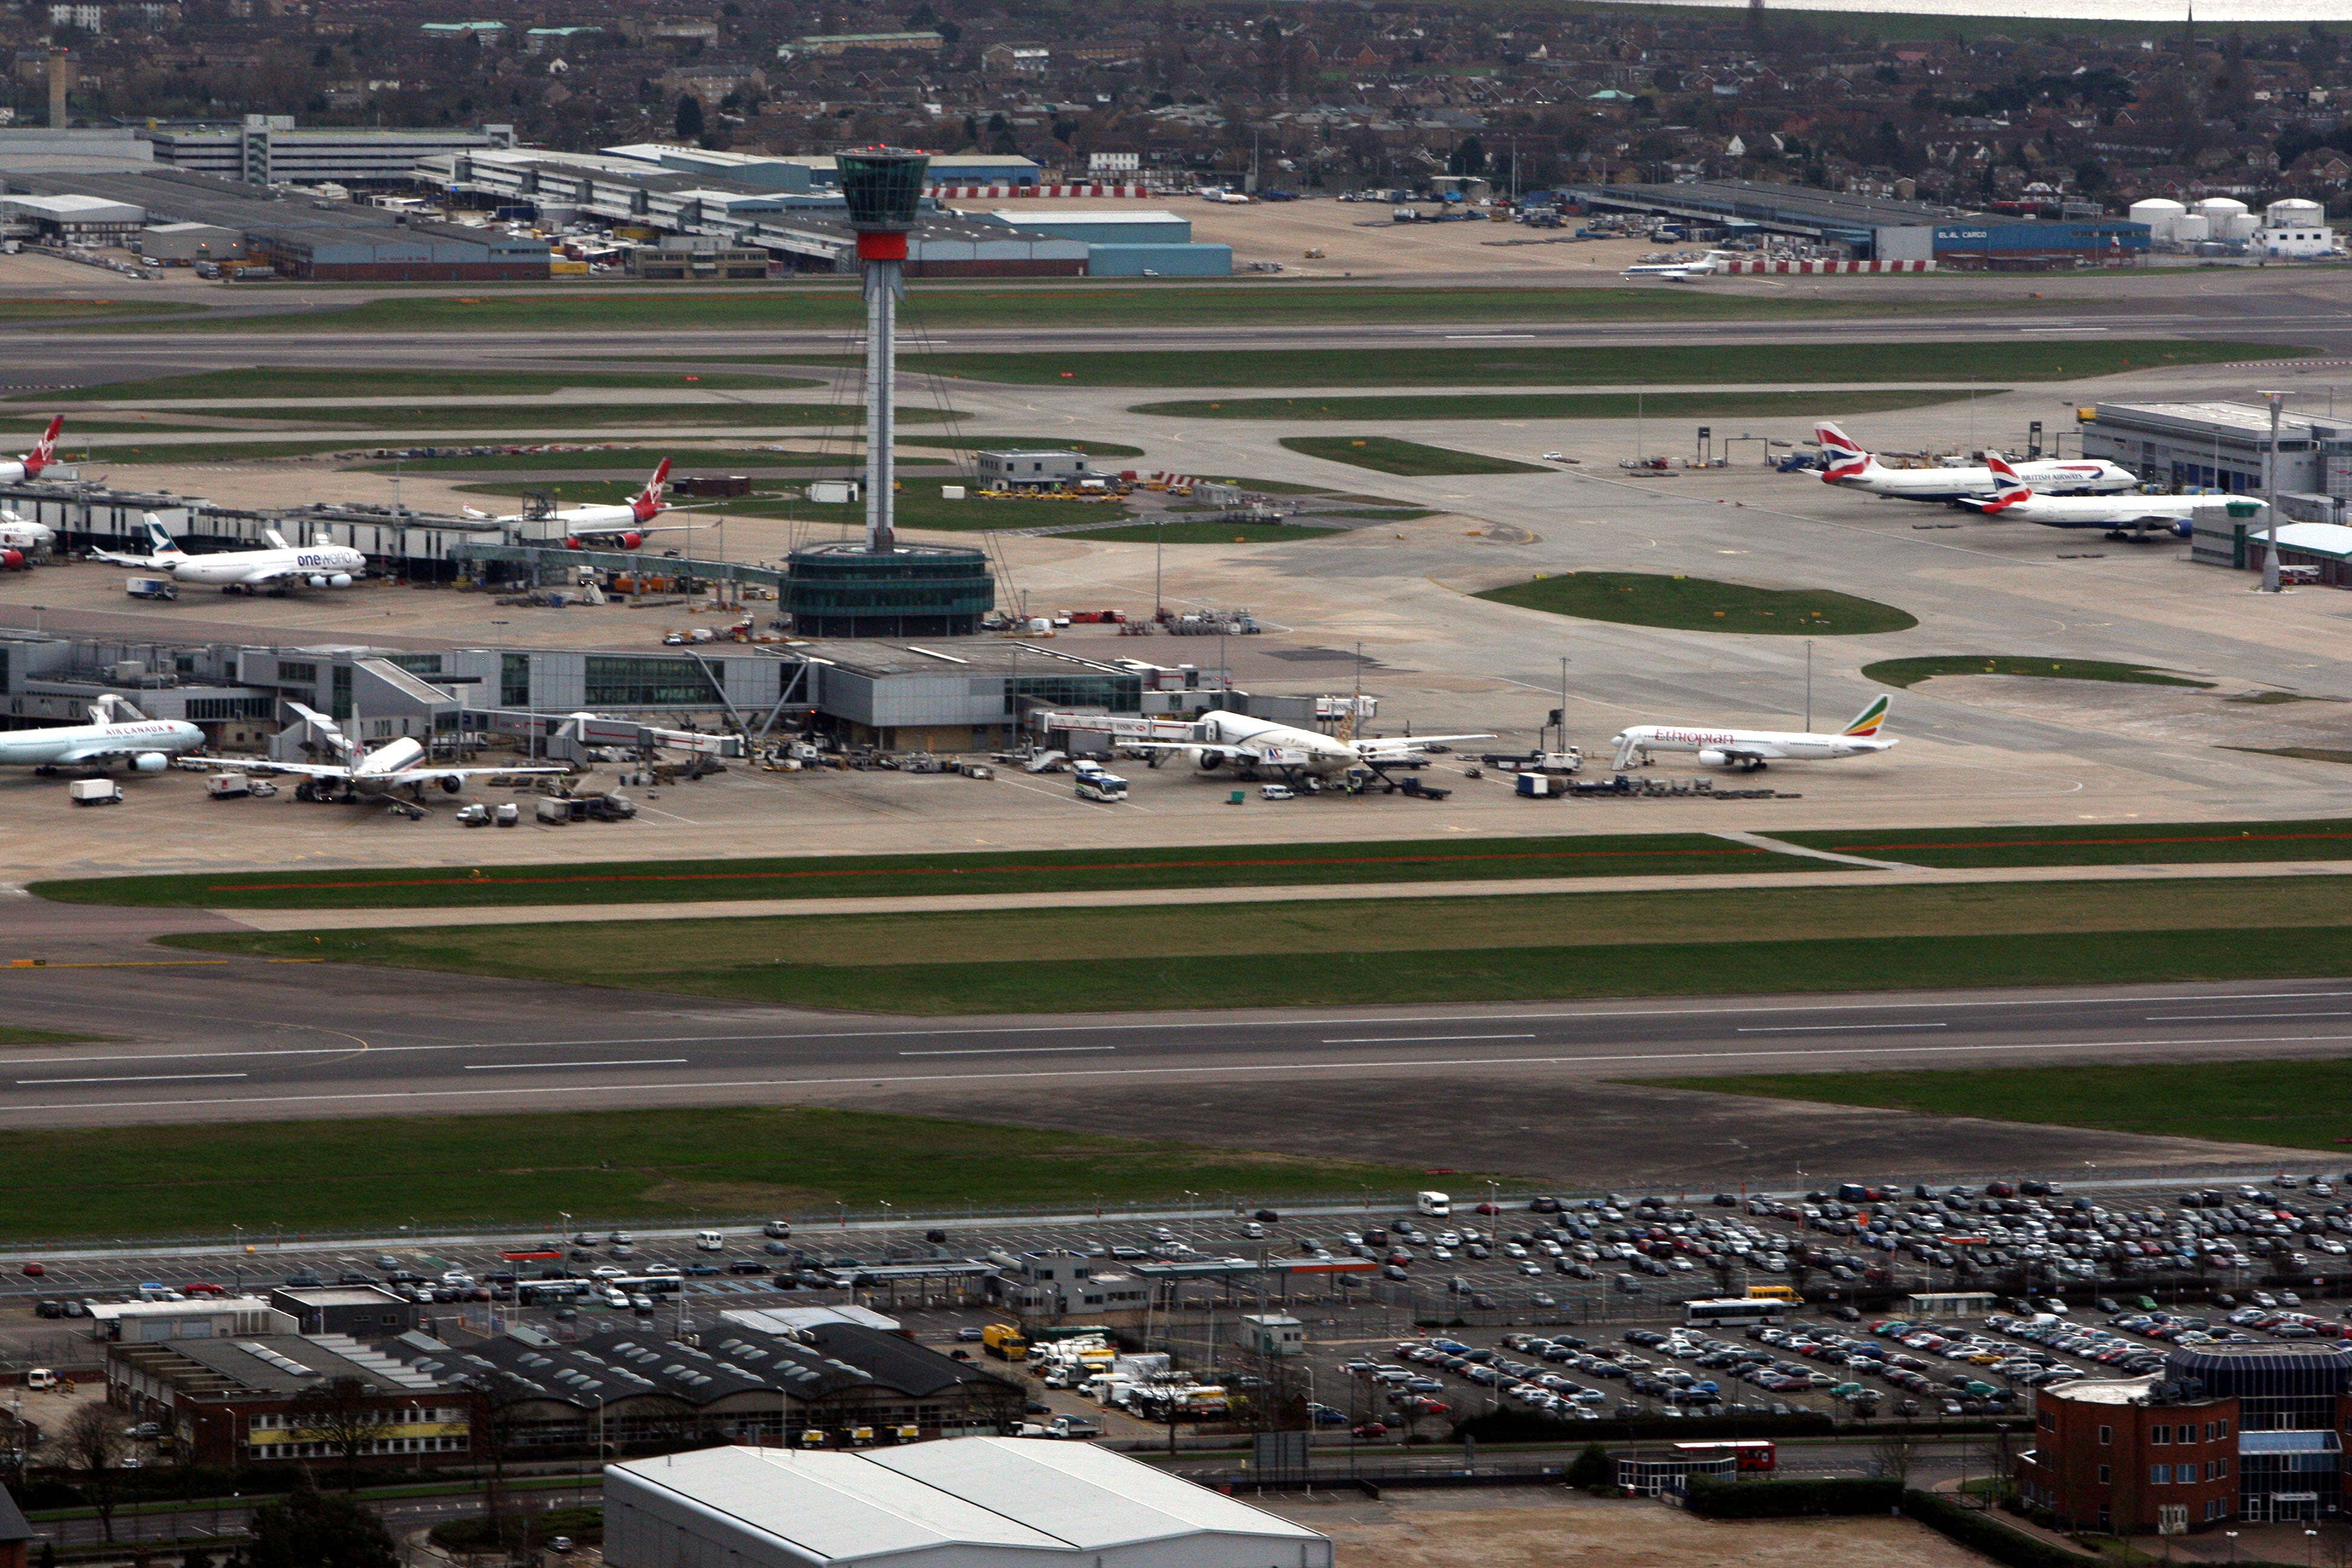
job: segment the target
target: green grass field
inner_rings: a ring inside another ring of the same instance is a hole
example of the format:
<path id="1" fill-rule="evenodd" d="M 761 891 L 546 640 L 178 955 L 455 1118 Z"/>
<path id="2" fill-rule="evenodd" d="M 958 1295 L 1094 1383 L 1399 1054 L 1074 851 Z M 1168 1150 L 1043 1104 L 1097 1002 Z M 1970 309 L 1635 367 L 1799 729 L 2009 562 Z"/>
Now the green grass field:
<path id="1" fill-rule="evenodd" d="M 992 500 L 971 495 L 959 501 L 941 497 L 940 479 L 908 478 L 903 480 L 896 500 L 897 527 L 951 531 L 985 531 L 1076 523 L 1097 518 L 1108 524 L 1131 516 L 1129 509 L 1118 502 L 1032 500 Z M 860 528 L 864 526 L 863 506 L 797 500 L 767 499 L 710 503 L 731 516 L 788 518 Z"/>
<path id="2" fill-rule="evenodd" d="M 1058 536 L 1104 542 L 1179 544 L 1222 544 L 1293 542 L 1328 537 L 1344 530 L 1281 523 L 1246 522 L 1221 523 L 1181 518 L 1162 524 L 1139 523 L 1076 531 Z"/>
<path id="3" fill-rule="evenodd" d="M 910 340 L 927 330 L 963 326 L 1225 325 L 1387 322 L 1402 320 L 1466 323 L 1557 321 L 1804 320 L 1948 313 L 1950 302 L 1900 298 L 1853 301 L 1676 293 L 1637 288 L 1482 289 L 1392 288 L 1238 280 L 1227 283 L 924 288 L 911 293 L 903 319 Z M 715 331 L 804 328 L 855 329 L 864 318 L 856 290 L 830 285 L 758 290 L 562 293 L 486 289 L 475 294 L 394 296 L 347 307 L 167 323 L 176 329 L 263 335 L 283 332 L 538 331 Z M 2017 300 L 2000 300 L 2004 311 L 2031 308 Z"/>
<path id="4" fill-rule="evenodd" d="M 21 1171 L 72 1171 L 72 1181 L 26 1183 L 0 1216 L 0 1237 L 11 1241 L 226 1235 L 237 1224 L 247 1233 L 392 1232 L 400 1226 L 510 1228 L 519 1241 L 558 1233 L 561 1211 L 583 1223 L 792 1216 L 810 1233 L 837 1205 L 873 1212 L 886 1200 L 901 1213 L 1179 1199 L 1184 1191 L 1245 1194 L 1251 1199 L 1413 1187 L 1419 1171 L 1147 1140 L 1028 1130 L 968 1121 L 797 1108 L 634 1109 L 600 1112 L 363 1119 L 154 1127 L 131 1139 L 106 1129 L 0 1132 L 0 1154 Z"/>
<path id="5" fill-rule="evenodd" d="M 1693 577 L 1602 572 L 1577 572 L 1543 577 L 1480 593 L 1477 598 L 1589 620 L 1718 633 L 1822 636 L 1876 634 L 1907 629 L 1918 624 L 1915 616 L 1892 606 L 1827 590 L 1774 590 Z"/>
<path id="6" fill-rule="evenodd" d="M 39 323 L 70 325 L 86 321 L 187 317 L 197 313 L 202 308 L 188 304 L 144 301 L 130 302 L 99 300 L 17 299 L 0 301 L 0 323 Z"/>
<path id="7" fill-rule="evenodd" d="M 195 407 L 174 413 L 202 413 L 216 418 L 276 421 L 311 426 L 349 425 L 374 430 L 467 431 L 520 428 L 555 434 L 579 429 L 629 428 L 655 426 L 741 426 L 798 429 L 817 426 L 858 426 L 865 416 L 857 407 L 824 404 L 690 404 L 679 405 L 543 403 L 511 405 L 390 405 L 371 406 Z M 934 424 L 959 416 L 939 409 L 905 407 L 898 416 L 909 423 Z"/>
<path id="8" fill-rule="evenodd" d="M 33 1046 L 85 1043 L 111 1037 L 35 1028 L 0 1026 L 0 1046 Z"/>
<path id="9" fill-rule="evenodd" d="M 79 387 L 62 393 L 47 390 L 16 395 L 13 401 L 45 405 L 64 398 L 78 402 L 191 400 L 251 397 L 314 397 L 527 395 L 575 389 L 692 387 L 698 390 L 793 389 L 824 384 L 811 378 L 740 374 L 698 374 L 655 370 L 526 372 L 356 369 L 345 372 L 314 367 L 260 366 Z"/>
<path id="10" fill-rule="evenodd" d="M 2093 377 L 2152 367 L 2296 357 L 2316 351 L 2257 342 L 2103 339 L 2095 342 L 1958 342 L 1940 343 L 1846 342 L 1804 344 L 1612 347 L 1518 347 L 1498 344 L 1471 348 L 1192 352 L 933 353 L 902 360 L 907 371 L 1008 384 L 1111 387 L 1635 385 L 1968 381 L 2008 382 Z"/>
<path id="11" fill-rule="evenodd" d="M 2214 683 L 2170 674 L 2147 667 L 2106 661 L 2040 658 L 2032 656 L 1936 656 L 1879 661 L 1863 667 L 1860 672 L 1864 679 L 1904 689 L 1937 676 L 1994 675 L 2210 689 Z"/>
<path id="12" fill-rule="evenodd" d="M 1374 436 L 1366 437 L 1300 437 L 1280 438 L 1279 446 L 1307 456 L 1400 476 L 1419 477 L 1545 472 L 1552 471 L 1541 466 L 1434 447 L 1393 437 Z"/>
<path id="13" fill-rule="evenodd" d="M 717 899 L 820 898 L 1110 889 L 1229 887 L 1814 869 L 1819 864 L 1701 833 L 1513 838 L 1470 842 L 1450 839 L 909 855 L 594 863 L 457 870 L 417 868 L 157 876 L 42 881 L 28 886 L 37 896 L 73 903 L 208 908 L 476 907 Z"/>
<path id="14" fill-rule="evenodd" d="M 1776 831 L 1774 838 L 1811 847 L 1928 867 L 2000 867 L 2064 865 L 2197 864 L 2352 858 L 2352 819 L 2199 823 L 2122 822 L 2015 827 Z"/>
<path id="15" fill-rule="evenodd" d="M 1881 412 L 1931 405 L 1964 398 L 1967 393 L 1890 390 L 1885 392 L 1609 394 L 1402 395 L 1384 396 L 1329 396 L 1154 403 L 1133 405 L 1129 413 L 1172 417 L 1268 421 L 1452 419 L 1486 420 L 1778 417 Z M 1988 385 L 1987 395 L 2008 389 Z"/>
<path id="16" fill-rule="evenodd" d="M 403 460 L 397 467 L 404 474 L 515 474 L 614 469 L 644 476 L 667 458 L 682 472 L 728 471 L 740 472 L 770 468 L 838 468 L 863 465 L 862 441 L 842 439 L 842 450 L 832 452 L 774 451 L 762 447 L 722 448 L 677 446 L 426 458 Z M 895 460 L 899 467 L 950 466 L 953 459 L 900 454 Z M 393 472 L 394 464 L 375 459 L 362 466 L 371 471 Z M 544 486 L 515 484 L 502 493 L 514 493 Z M 634 493 L 633 484 L 624 493 Z"/>
<path id="17" fill-rule="evenodd" d="M 2340 1167 L 2352 1130 L 2352 1058 L 2037 1068 L 1976 1067 L 1965 1069 L 1697 1078 L 1638 1080 L 1677 1089 L 2009 1121 L 2092 1128 L 2123 1132 L 2327 1151 L 2329 1170 Z"/>
<path id="18" fill-rule="evenodd" d="M 2177 889 L 2141 884 L 2024 884 L 1963 889 L 1914 887 L 1809 889 L 1801 903 L 1773 889 L 1233 904 L 1210 924 L 1184 907 L 911 915 L 687 921 L 665 933 L 657 951 L 692 958 L 652 958 L 642 921 L 564 925 L 560 942 L 538 925 L 186 935 L 165 940 L 195 950 L 637 989 L 799 1007 L 926 1016 L 1034 1011 L 1042 994 L 1068 1011 L 1502 1001 L 2289 977 L 2334 973 L 2352 957 L 2352 912 L 2336 889 L 2250 880 L 2200 889 L 2191 930 Z M 1762 928 L 1785 933 L 1773 941 L 1741 936 Z"/>

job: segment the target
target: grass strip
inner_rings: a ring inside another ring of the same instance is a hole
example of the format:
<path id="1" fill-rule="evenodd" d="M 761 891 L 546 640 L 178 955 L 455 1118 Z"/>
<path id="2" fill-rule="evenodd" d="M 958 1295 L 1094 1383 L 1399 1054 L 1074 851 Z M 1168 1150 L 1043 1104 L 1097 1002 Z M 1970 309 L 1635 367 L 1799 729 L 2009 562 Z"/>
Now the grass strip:
<path id="1" fill-rule="evenodd" d="M 1057 536 L 1101 542 L 1181 544 L 1223 544 L 1291 542 L 1328 537 L 1347 530 L 1280 523 L 1247 522 L 1219 523 L 1202 520 L 1180 519 L 1161 524 L 1141 523 L 1075 531 Z"/>
<path id="2" fill-rule="evenodd" d="M 18 299 L 0 300 L 0 323 L 41 322 L 70 324 L 86 321 L 149 318 L 184 318 L 207 309 L 191 304 L 151 301 L 131 302 L 100 300 Z"/>
<path id="3" fill-rule="evenodd" d="M 1563 347 L 1482 346 L 1477 348 L 1191 352 L 931 353 L 902 360 L 908 372 L 1008 384 L 1111 387 L 1276 387 L 1714 384 L 1963 381 L 2032 381 L 2108 375 L 2140 368 L 2300 357 L 2317 351 L 2251 342 L 2104 339 L 2095 342 L 1976 342 Z"/>
<path id="4" fill-rule="evenodd" d="M 1128 409 L 1131 414 L 1202 419 L 1341 421 L 1379 420 L 1634 419 L 1638 417 L 1769 417 L 1883 412 L 1931 405 L 1967 397 L 1966 391 L 1890 390 L 1882 392 L 1778 392 L 1437 395 L 1233 399 L 1140 404 Z M 1988 395 L 2007 389 L 1988 385 Z"/>
<path id="5" fill-rule="evenodd" d="M 214 933 L 173 938 L 174 945 L 267 956 L 296 955 L 424 970 L 547 979 L 768 1005 L 893 1015 L 941 1016 L 1034 1011 L 1042 996 L 1070 1012 L 1184 1008 L 1546 1001 L 1584 998 L 1848 992 L 1867 990 L 2295 978 L 2339 973 L 2352 962 L 2352 928 L 2226 928 L 2176 931 L 2153 942 L 2145 932 L 2081 931 L 1425 949 L 1215 954 L 1140 973 L 1131 965 L 1092 957 L 1020 958 L 982 962 L 824 964 L 795 962 L 785 950 L 764 962 L 589 968 L 565 957 L 562 943 L 551 942 L 543 927 L 491 957 L 478 927 L 439 931 Z"/>
<path id="6" fill-rule="evenodd" d="M 550 394 L 570 389 L 693 387 L 699 390 L 792 389 L 826 384 L 812 378 L 734 373 L 698 374 L 672 371 L 583 371 L 343 370 L 313 367 L 260 366 L 19 394 L 11 401 L 21 403 L 140 401 L 283 396 L 354 397 L 368 396 L 454 396 Z"/>
<path id="7" fill-rule="evenodd" d="M 764 447 L 728 447 L 667 446 L 554 452 L 520 452 L 475 457 L 446 457 L 365 463 L 366 470 L 411 474 L 517 474 L 614 469 L 642 476 L 667 458 L 681 471 L 863 468 L 862 441 L 835 452 L 778 451 Z M 947 466 L 952 459 L 903 455 L 895 458 L 898 466 Z M 504 487 L 503 493 L 518 493 L 539 486 L 519 484 Z M 635 482 L 625 487 L 623 494 L 635 494 Z"/>
<path id="8" fill-rule="evenodd" d="M 864 415 L 859 408 L 828 404 L 682 404 L 678 405 L 542 403 L 534 405 L 390 405 L 369 406 L 247 407 L 194 406 L 174 412 L 215 417 L 310 425 L 352 425 L 371 429 L 438 431 L 520 428 L 553 432 L 583 428 L 638 428 L 656 426 L 752 426 L 791 427 L 862 425 Z M 900 412 L 901 418 L 914 423 L 937 423 L 961 416 L 943 409 L 908 407 Z"/>
<path id="9" fill-rule="evenodd" d="M 23 1046 L 75 1044 L 106 1040 L 113 1037 L 74 1032 L 64 1032 L 37 1028 L 8 1026 L 0 1026 L 0 1046 Z"/>
<path id="10" fill-rule="evenodd" d="M 2352 1121 L 2352 1058 L 2143 1064 L 1773 1075 L 1635 1080 L 1676 1089 L 2008 1121 L 2091 1128 L 2128 1133 L 2329 1151 L 2341 1157 Z M 2309 932 L 2275 931 L 2254 933 L 2296 950 Z M 2312 966 L 2293 973 L 2338 973 L 2341 969 Z M 2348 950 L 2330 948 L 2338 966 Z"/>
<path id="11" fill-rule="evenodd" d="M 2068 865 L 2197 864 L 2352 858 L 2352 819 L 2198 823 L 2110 823 L 2011 827 L 1775 831 L 1775 839 L 1811 847 L 1931 867 L 1969 868 Z"/>
<path id="12" fill-rule="evenodd" d="M 2340 764 L 2352 763 L 2352 751 L 2309 747 L 2263 748 L 2231 746 L 2221 748 L 2239 752 Z"/>
<path id="13" fill-rule="evenodd" d="M 1287 449 L 1326 460 L 1401 476 L 1422 477 L 1549 472 L 1543 466 L 1444 448 L 1390 437 L 1370 436 L 1361 437 L 1298 437 L 1280 438 L 1279 445 Z"/>
<path id="14" fill-rule="evenodd" d="M 89 465 L 155 465 L 252 461 L 344 453 L 362 456 L 367 447 L 346 437 L 282 440 L 186 441 L 165 445 L 115 446 L 111 445 L 77 456 L 73 460 Z M 85 427 L 79 418 L 73 422 L 77 431 Z"/>
<path id="15" fill-rule="evenodd" d="M 2037 656 L 1936 656 L 1885 660 L 1864 665 L 1860 672 L 1864 679 L 1904 689 L 1937 676 L 1994 675 L 2179 687 L 2210 689 L 2215 684 L 2168 673 L 2153 668 L 2110 661 L 2042 658 Z"/>
<path id="16" fill-rule="evenodd" d="M 1234 325 L 1341 323 L 1580 321 L 1806 320 L 1950 313 L 1950 300 L 1875 298 L 1836 300 L 1676 293 L 1632 287 L 1496 288 L 1375 287 L 1238 280 L 1226 283 L 928 288 L 910 296 L 906 317 L 910 333 L 957 326 Z M 578 330 L 596 331 L 855 328 L 863 322 L 863 304 L 855 289 L 800 287 L 774 290 L 559 293 L 483 289 L 467 295 L 394 295 L 344 308 L 158 323 L 162 327 L 254 335 L 388 331 L 457 332 Z M 2030 306 L 2005 298 L 1978 307 L 2012 311 Z"/>
<path id="17" fill-rule="evenodd" d="M 1446 839 L 916 855 L 643 861 L 457 869 L 421 868 L 150 876 L 44 881 L 28 885 L 34 895 L 62 902 L 158 907 L 307 909 L 408 907 L 472 908 L 601 901 L 677 901 L 714 899 L 875 897 L 920 893 L 1047 892 L 1086 889 L 1227 887 L 1812 869 L 1822 864 L 1699 833 L 1519 838 L 1467 843 Z"/>
<path id="18" fill-rule="evenodd" d="M 460 1226 L 545 1234 L 560 1210 L 607 1223 L 708 1217 L 805 1217 L 888 1201 L 902 1212 L 1024 1207 L 1177 1199 L 1187 1190 L 1273 1197 L 1355 1191 L 1358 1182 L 1393 1192 L 1412 1189 L 1419 1170 L 1202 1147 L 1178 1142 L 1046 1131 L 956 1120 L 803 1108 L 635 1109 L 623 1110 L 156 1126 L 129 1139 L 110 1129 L 0 1131 L 0 1154 L 16 1170 L 73 1171 L 72 1182 L 34 1183 L 0 1212 L 0 1239 L 11 1241 L 223 1235 L 264 1215 L 288 1235 Z M 60 1286 L 70 1286 L 74 1267 L 54 1266 Z"/>
<path id="19" fill-rule="evenodd" d="M 1916 618 L 1895 607 L 1825 589 L 1779 590 L 1679 575 L 1574 571 L 1486 591 L 1475 596 L 1498 603 L 1588 620 L 1706 632 L 1772 635 L 1873 635 L 1907 629 L 1918 624 Z"/>

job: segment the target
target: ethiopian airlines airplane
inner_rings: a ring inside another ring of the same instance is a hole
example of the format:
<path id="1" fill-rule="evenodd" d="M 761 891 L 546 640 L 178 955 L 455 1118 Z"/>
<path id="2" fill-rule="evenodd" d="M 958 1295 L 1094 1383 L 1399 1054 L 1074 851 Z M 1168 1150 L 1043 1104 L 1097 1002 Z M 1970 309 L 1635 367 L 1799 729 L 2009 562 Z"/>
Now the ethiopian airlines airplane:
<path id="1" fill-rule="evenodd" d="M 1881 694 L 1847 726 L 1836 732 L 1796 732 L 1754 731 L 1660 725 L 1632 726 L 1614 736 L 1615 767 L 1621 770 L 1648 760 L 1653 752 L 1695 753 L 1702 765 L 1754 771 L 1776 761 L 1822 761 L 1887 751 L 1899 742 L 1880 735 L 1890 708 L 1890 698 Z"/>
<path id="2" fill-rule="evenodd" d="M 1996 479 L 1990 467 L 1889 468 L 1854 442 L 1836 424 L 1825 421 L 1816 426 L 1816 438 L 1824 459 L 1823 482 L 1879 495 L 1916 500 L 1949 502 L 1994 494 Z M 2045 493 L 2114 493 L 2136 489 L 2139 479 L 2132 472 L 2105 459 L 2061 460 L 2031 461 L 2017 468 Z"/>

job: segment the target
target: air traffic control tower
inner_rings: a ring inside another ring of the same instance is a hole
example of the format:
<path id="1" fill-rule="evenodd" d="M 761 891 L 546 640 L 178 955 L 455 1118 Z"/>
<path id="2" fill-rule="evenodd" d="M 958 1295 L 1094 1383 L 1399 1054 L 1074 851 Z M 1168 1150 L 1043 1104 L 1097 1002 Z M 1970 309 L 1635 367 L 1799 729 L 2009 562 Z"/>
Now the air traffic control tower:
<path id="1" fill-rule="evenodd" d="M 916 227 L 928 154 L 880 146 L 837 153 L 835 165 L 851 226 L 855 229 L 866 310 L 865 541 L 812 546 L 790 554 L 783 605 L 798 635 L 826 637 L 973 636 L 994 604 L 995 587 L 984 552 L 964 548 L 902 544 L 895 531 L 895 376 L 897 306 L 903 297 L 908 233 Z"/>

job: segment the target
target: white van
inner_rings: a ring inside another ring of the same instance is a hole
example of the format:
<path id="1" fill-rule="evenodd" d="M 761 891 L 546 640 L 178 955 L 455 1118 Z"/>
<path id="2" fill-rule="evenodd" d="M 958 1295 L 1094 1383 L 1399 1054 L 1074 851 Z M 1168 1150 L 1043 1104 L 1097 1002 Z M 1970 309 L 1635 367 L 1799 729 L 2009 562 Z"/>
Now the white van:
<path id="1" fill-rule="evenodd" d="M 26 1387 L 30 1390 L 46 1391 L 58 1389 L 60 1381 L 53 1370 L 42 1367 L 29 1368 L 26 1373 Z"/>
<path id="2" fill-rule="evenodd" d="M 1435 1191 L 1421 1191 L 1416 1197 L 1416 1210 L 1423 1215 L 1435 1217 L 1445 1217 L 1451 1215 L 1451 1199 L 1446 1193 Z"/>
<path id="3" fill-rule="evenodd" d="M 704 1230 L 698 1233 L 695 1244 L 697 1249 L 707 1252 L 723 1252 L 726 1244 L 720 1233 L 714 1230 Z"/>

